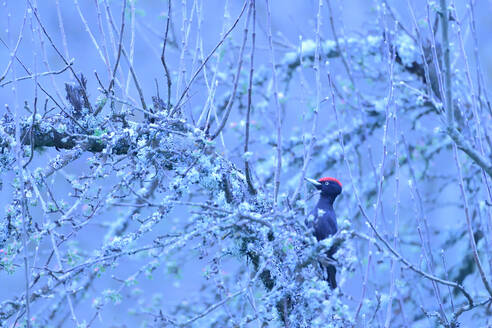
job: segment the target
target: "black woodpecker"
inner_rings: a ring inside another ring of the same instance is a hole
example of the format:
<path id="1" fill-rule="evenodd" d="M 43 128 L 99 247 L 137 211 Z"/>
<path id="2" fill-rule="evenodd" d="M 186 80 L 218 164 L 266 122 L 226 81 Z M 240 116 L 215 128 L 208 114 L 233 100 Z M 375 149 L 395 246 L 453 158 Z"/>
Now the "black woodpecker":
<path id="1" fill-rule="evenodd" d="M 320 192 L 320 197 L 318 203 L 311 213 L 314 218 L 312 221 L 307 223 L 309 227 L 314 228 L 314 235 L 319 242 L 333 235 L 338 231 L 336 215 L 333 206 L 333 204 L 336 198 L 342 191 L 342 185 L 339 180 L 331 177 L 325 177 L 317 180 L 306 178 L 306 180 L 313 184 Z M 326 279 L 332 289 L 337 288 L 336 275 L 336 267 L 333 265 L 322 265 L 326 270 L 327 275 Z M 328 256 L 331 260 L 337 249 L 336 247 L 332 247 L 328 252 Z"/>

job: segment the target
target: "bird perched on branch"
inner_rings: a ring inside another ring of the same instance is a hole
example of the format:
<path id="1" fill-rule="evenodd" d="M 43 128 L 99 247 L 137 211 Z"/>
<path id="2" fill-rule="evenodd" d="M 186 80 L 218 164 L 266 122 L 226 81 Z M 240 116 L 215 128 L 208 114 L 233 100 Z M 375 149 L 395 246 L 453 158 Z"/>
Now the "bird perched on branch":
<path id="1" fill-rule="evenodd" d="M 320 192 L 320 197 L 318 202 L 311 214 L 315 219 L 307 224 L 314 229 L 314 235 L 319 242 L 333 235 L 338 231 L 336 215 L 333 206 L 333 204 L 336 198 L 342 191 L 342 185 L 339 180 L 331 177 L 325 177 L 317 180 L 306 178 L 306 180 L 314 185 Z M 320 265 L 325 268 L 327 276 L 326 279 L 333 290 L 337 287 L 336 276 L 336 266 L 329 264 L 325 265 Z M 328 258 L 332 259 L 333 254 L 337 251 L 337 246 L 331 247 L 327 254 Z"/>

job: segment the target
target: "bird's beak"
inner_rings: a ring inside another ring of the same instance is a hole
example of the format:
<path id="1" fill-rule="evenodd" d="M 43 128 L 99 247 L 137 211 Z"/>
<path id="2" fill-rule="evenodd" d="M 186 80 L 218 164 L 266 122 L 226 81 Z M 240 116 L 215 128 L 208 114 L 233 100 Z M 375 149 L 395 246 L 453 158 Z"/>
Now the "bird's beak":
<path id="1" fill-rule="evenodd" d="M 317 181 L 313 179 L 307 178 L 304 179 L 314 185 L 317 189 L 321 189 L 322 184 Z"/>

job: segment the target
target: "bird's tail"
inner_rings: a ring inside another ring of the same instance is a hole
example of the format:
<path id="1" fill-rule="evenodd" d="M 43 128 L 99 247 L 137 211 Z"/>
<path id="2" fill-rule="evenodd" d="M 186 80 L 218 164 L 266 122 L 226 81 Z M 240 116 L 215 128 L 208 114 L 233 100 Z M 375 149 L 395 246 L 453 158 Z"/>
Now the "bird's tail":
<path id="1" fill-rule="evenodd" d="M 333 289 L 337 288 L 336 273 L 336 267 L 333 265 L 328 265 L 324 268 L 326 268 L 326 275 L 327 273 L 326 279 L 329 284 L 330 288 Z"/>

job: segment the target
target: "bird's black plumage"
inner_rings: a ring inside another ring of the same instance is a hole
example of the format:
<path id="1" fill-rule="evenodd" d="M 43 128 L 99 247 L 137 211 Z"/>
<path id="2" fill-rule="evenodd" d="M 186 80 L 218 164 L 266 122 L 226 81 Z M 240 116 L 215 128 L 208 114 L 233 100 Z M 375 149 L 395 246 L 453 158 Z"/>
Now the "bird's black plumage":
<path id="1" fill-rule="evenodd" d="M 314 234 L 318 241 L 325 239 L 333 235 L 338 231 L 336 215 L 333 206 L 333 204 L 336 198 L 342 191 L 342 186 L 340 182 L 333 178 L 323 178 L 318 180 L 306 179 L 310 182 L 320 191 L 320 197 L 318 202 L 311 214 L 313 216 L 313 220 L 308 225 L 314 229 Z M 333 289 L 337 287 L 336 276 L 336 267 L 332 265 L 325 266 L 327 275 L 327 280 L 331 288 Z M 332 247 L 327 254 L 330 259 L 338 248 Z"/>

